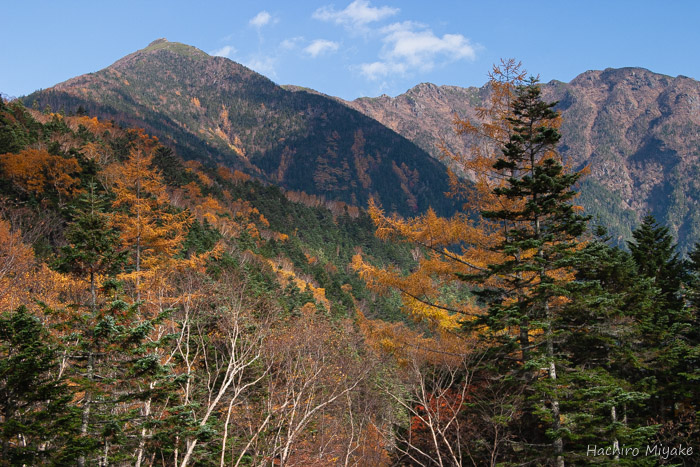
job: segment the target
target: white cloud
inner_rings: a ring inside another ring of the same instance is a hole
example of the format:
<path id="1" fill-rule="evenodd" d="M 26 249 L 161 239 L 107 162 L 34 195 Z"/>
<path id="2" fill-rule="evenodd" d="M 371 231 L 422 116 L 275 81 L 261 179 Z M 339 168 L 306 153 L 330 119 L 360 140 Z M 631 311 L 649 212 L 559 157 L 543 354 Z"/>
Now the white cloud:
<path id="1" fill-rule="evenodd" d="M 477 47 L 461 34 L 445 34 L 441 37 L 435 35 L 431 29 L 414 22 L 404 22 L 392 24 L 381 29 L 383 46 L 380 55 L 381 60 L 373 63 L 366 63 L 359 66 L 360 72 L 368 78 L 373 80 L 392 74 L 406 74 L 414 70 L 429 71 L 437 66 L 463 59 L 473 60 L 476 56 Z"/>
<path id="2" fill-rule="evenodd" d="M 289 50 L 296 49 L 300 44 L 300 43 L 304 41 L 304 38 L 300 36 L 295 36 L 297 37 L 288 38 L 284 40 L 280 43 L 280 47 L 285 50 Z"/>
<path id="3" fill-rule="evenodd" d="M 398 13 L 399 9 L 386 6 L 376 7 L 371 6 L 368 0 L 355 0 L 342 10 L 336 10 L 332 6 L 324 6 L 316 10 L 311 16 L 315 19 L 333 22 L 347 26 L 351 26 L 358 27 L 367 25 L 369 23 L 378 21 Z"/>
<path id="4" fill-rule="evenodd" d="M 234 53 L 236 53 L 236 49 L 233 46 L 227 45 L 219 49 L 209 52 L 209 55 L 216 56 L 231 58 Z"/>
<path id="5" fill-rule="evenodd" d="M 402 75 L 406 73 L 406 65 L 401 63 L 385 62 L 378 61 L 376 62 L 360 64 L 358 67 L 361 73 L 371 80 L 377 80 L 383 77 L 396 74 Z"/>
<path id="6" fill-rule="evenodd" d="M 304 52 L 315 58 L 320 55 L 327 53 L 331 53 L 337 51 L 339 47 L 339 44 L 335 42 L 323 39 L 318 39 L 311 42 L 308 46 L 304 48 Z"/>
<path id="7" fill-rule="evenodd" d="M 277 60 L 275 57 L 265 56 L 253 56 L 248 60 L 242 63 L 247 67 L 253 70 L 270 78 L 276 78 L 276 64 Z"/>
<path id="8" fill-rule="evenodd" d="M 442 57 L 447 60 L 472 59 L 476 58 L 476 51 L 468 39 L 460 34 L 445 34 L 441 38 L 435 35 L 430 29 L 416 30 L 418 25 L 408 22 L 403 23 L 397 23 L 384 28 L 386 35 L 383 40 L 386 46 L 385 54 L 389 59 L 398 60 L 404 60 L 411 65 L 433 66 L 434 60 L 438 57 Z"/>
<path id="9" fill-rule="evenodd" d="M 256 28 L 261 28 L 261 27 L 271 23 L 271 22 L 275 22 L 273 17 L 268 12 L 263 10 L 250 20 L 249 23 L 252 26 Z"/>

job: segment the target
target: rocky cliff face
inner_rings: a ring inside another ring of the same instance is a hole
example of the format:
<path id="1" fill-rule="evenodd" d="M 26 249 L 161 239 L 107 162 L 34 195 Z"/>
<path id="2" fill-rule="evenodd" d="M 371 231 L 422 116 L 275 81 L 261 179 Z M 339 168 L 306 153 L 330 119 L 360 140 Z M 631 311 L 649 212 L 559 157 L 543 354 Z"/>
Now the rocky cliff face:
<path id="1" fill-rule="evenodd" d="M 626 68 L 584 72 L 569 83 L 553 81 L 542 86 L 545 99 L 559 101 L 558 108 L 563 115 L 561 153 L 578 168 L 589 166 L 590 174 L 581 186 L 581 201 L 588 211 L 610 228 L 619 241 L 629 238 L 631 230 L 645 213 L 650 212 L 670 227 L 677 236 L 683 250 L 700 238 L 700 83 L 684 76 L 673 77 L 657 74 L 641 68 Z M 423 83 L 396 97 L 361 98 L 347 104 L 397 131 L 437 157 L 441 141 L 451 151 L 466 152 L 467 143 L 453 132 L 453 117 L 475 119 L 474 108 L 486 99 L 488 88 L 462 88 L 451 86 L 437 86 Z"/>
<path id="2" fill-rule="evenodd" d="M 464 151 L 466 147 L 465 141 L 455 133 L 452 123 L 456 115 L 463 119 L 476 119 L 475 108 L 483 102 L 488 92 L 486 88 L 463 88 L 455 86 L 439 86 L 429 83 L 422 83 L 394 98 L 385 95 L 375 98 L 359 98 L 346 104 L 377 120 L 411 140 L 435 157 L 440 158 L 440 143 L 444 143 L 447 149 L 455 152 Z"/>

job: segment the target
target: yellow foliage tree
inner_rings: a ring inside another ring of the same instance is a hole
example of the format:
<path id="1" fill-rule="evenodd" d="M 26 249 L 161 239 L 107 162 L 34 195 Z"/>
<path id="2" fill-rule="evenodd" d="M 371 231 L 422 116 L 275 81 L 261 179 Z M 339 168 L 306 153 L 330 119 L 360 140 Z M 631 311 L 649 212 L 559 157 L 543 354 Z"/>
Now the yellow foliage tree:
<path id="1" fill-rule="evenodd" d="M 462 211 L 449 218 L 440 217 L 431 209 L 424 215 L 409 219 L 386 215 L 379 205 L 370 201 L 369 212 L 377 228 L 376 234 L 379 238 L 419 245 L 415 255 L 418 264 L 407 276 L 396 270 L 378 268 L 368 263 L 358 254 L 353 259 L 353 267 L 370 286 L 378 291 L 399 290 L 402 295 L 404 309 L 413 319 L 429 321 L 436 329 L 449 330 L 457 328 L 462 320 L 469 319 L 479 312 L 473 301 L 453 300 L 444 290 L 445 286 L 464 287 L 464 281 L 458 277 L 483 272 L 488 266 L 503 261 L 502 255 L 494 251 L 494 247 L 501 242 L 509 226 L 503 222 L 474 217 L 477 213 L 506 207 L 504 203 L 513 203 L 494 194 L 495 189 L 504 185 L 507 179 L 494 171 L 493 166 L 499 155 L 497 148 L 507 142 L 512 130 L 509 119 L 511 115 L 510 104 L 517 86 L 524 82 L 525 72 L 521 70 L 521 64 L 509 59 L 494 67 L 490 75 L 490 95 L 487 105 L 477 108 L 478 122 L 472 122 L 455 117 L 456 131 L 472 142 L 468 154 L 454 154 L 443 148 L 444 157 L 453 161 L 471 179 L 465 180 L 450 170 L 452 194 L 465 200 Z"/>
<path id="2" fill-rule="evenodd" d="M 518 350 L 519 362 L 513 366 L 503 365 L 500 372 L 516 375 L 531 382 L 528 388 L 544 401 L 549 413 L 542 418 L 550 425 L 553 452 L 558 466 L 564 466 L 558 390 L 558 355 L 555 349 L 556 317 L 570 297 L 575 254 L 582 244 L 580 238 L 585 231 L 587 219 L 571 201 L 577 195 L 571 188 L 583 174 L 565 169 L 558 151 L 560 116 L 553 109 L 555 103 L 542 102 L 540 87 L 535 77 L 525 82 L 517 64 L 510 60 L 493 69 L 491 85 L 493 91 L 489 108 L 480 109 L 481 124 L 456 119 L 458 131 L 474 141 L 473 158 L 444 153 L 473 178 L 471 185 L 463 183 L 452 174 L 453 193 L 467 195 L 463 211 L 450 219 L 439 218 L 432 211 L 416 219 L 389 218 L 375 205 L 369 207 L 380 237 L 401 239 L 417 243 L 428 253 L 417 256 L 418 267 L 405 277 L 395 271 L 383 271 L 368 265 L 356 257 L 355 268 L 375 287 L 390 287 L 402 291 L 405 305 L 409 312 L 443 329 L 480 315 L 472 327 L 486 337 L 492 350 L 502 356 L 497 361 L 517 361 L 514 350 Z M 489 306 L 483 312 L 465 300 L 451 302 L 445 290 L 447 283 L 459 287 L 462 282 L 480 287 L 479 294 Z M 547 377 L 533 370 L 534 365 L 545 370 Z M 533 414 L 542 410 L 530 407 Z"/>
<path id="3" fill-rule="evenodd" d="M 137 300 L 141 300 L 141 291 L 144 277 L 154 278 L 158 269 L 167 269 L 175 260 L 177 249 L 184 239 L 185 232 L 192 219 L 188 212 L 175 212 L 171 206 L 161 174 L 152 167 L 153 153 L 157 142 L 141 134 L 135 146 L 130 152 L 129 157 L 124 163 L 112 168 L 120 173 L 114 180 L 114 191 L 116 195 L 114 206 L 116 213 L 113 219 L 114 225 L 121 231 L 122 243 L 133 250 L 133 272 L 124 277 L 135 280 Z"/>
<path id="4" fill-rule="evenodd" d="M 35 265 L 34 253 L 31 248 L 22 241 L 21 232 L 13 230 L 7 221 L 0 219 L 0 305 L 3 310 L 14 309 L 25 302 L 32 271 Z"/>
<path id="5" fill-rule="evenodd" d="M 8 178 L 21 190 L 34 195 L 42 194 L 48 189 L 53 189 L 58 196 L 60 203 L 65 198 L 73 198 L 79 191 L 79 179 L 74 176 L 81 172 L 81 168 L 75 158 L 66 158 L 49 154 L 45 149 L 25 149 L 16 155 L 11 153 L 0 155 L 0 166 Z"/>
<path id="6" fill-rule="evenodd" d="M 0 218 L 0 310 L 13 310 L 22 305 L 32 308 L 37 307 L 37 300 L 51 308 L 60 309 L 70 304 L 83 302 L 85 289 L 78 281 L 73 280 L 69 276 L 61 274 L 51 269 L 44 263 L 40 263 L 36 260 L 32 247 L 25 242 L 19 229 L 13 228 L 10 222 Z"/>

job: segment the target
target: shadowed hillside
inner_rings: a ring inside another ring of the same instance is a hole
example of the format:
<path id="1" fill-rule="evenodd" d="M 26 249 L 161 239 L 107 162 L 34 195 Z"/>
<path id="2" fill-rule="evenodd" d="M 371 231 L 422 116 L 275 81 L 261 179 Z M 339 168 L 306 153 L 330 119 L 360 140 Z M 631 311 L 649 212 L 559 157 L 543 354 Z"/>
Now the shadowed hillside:
<path id="1" fill-rule="evenodd" d="M 181 157 L 212 163 L 224 163 L 290 189 L 301 190 L 362 206 L 374 195 L 389 210 L 408 215 L 423 211 L 432 205 L 438 212 L 451 213 L 452 203 L 443 196 L 448 187 L 444 168 L 415 145 L 372 119 L 328 97 L 308 92 L 290 92 L 243 66 L 223 57 L 212 57 L 193 47 L 160 39 L 98 72 L 80 76 L 24 98 L 25 104 L 73 112 L 80 110 L 104 119 L 112 119 L 122 124 L 141 127 L 172 144 Z"/>

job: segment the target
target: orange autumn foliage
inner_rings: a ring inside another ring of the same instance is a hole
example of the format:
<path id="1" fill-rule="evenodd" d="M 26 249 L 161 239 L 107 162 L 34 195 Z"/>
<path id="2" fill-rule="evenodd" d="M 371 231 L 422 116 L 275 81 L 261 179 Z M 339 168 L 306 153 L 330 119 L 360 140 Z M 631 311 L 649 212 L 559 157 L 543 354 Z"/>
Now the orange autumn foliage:
<path id="1" fill-rule="evenodd" d="M 379 355 L 390 355 L 401 366 L 405 366 L 414 361 L 435 365 L 446 364 L 458 365 L 464 357 L 464 347 L 467 342 L 472 349 L 477 346 L 476 341 L 455 334 L 449 331 L 441 330 L 434 335 L 429 337 L 418 331 L 408 328 L 404 323 L 398 322 L 392 323 L 379 319 L 369 319 L 362 312 L 358 311 L 357 323 L 367 345 Z"/>
<path id="2" fill-rule="evenodd" d="M 96 117 L 80 116 L 78 117 L 73 117 L 68 119 L 69 127 L 75 131 L 79 125 L 83 126 L 90 132 L 96 135 L 100 135 L 106 131 L 110 131 L 114 130 L 114 126 L 109 122 L 99 121 Z"/>
<path id="3" fill-rule="evenodd" d="M 175 213 L 170 205 L 170 199 L 161 175 L 152 165 L 154 140 L 141 133 L 138 145 L 130 151 L 129 158 L 122 164 L 115 164 L 107 170 L 116 171 L 120 175 L 114 178 L 114 191 L 116 195 L 114 206 L 117 212 L 113 218 L 113 224 L 121 231 L 122 243 L 133 251 L 132 262 L 134 271 L 122 277 L 134 280 L 138 291 L 145 284 L 142 279 L 155 280 L 159 277 L 158 272 L 166 272 L 178 262 L 175 258 L 177 250 L 184 239 L 187 226 L 192 222 L 192 216 L 187 211 Z"/>
<path id="4" fill-rule="evenodd" d="M 75 176 L 82 171 L 76 159 L 63 157 L 49 154 L 45 149 L 26 149 L 17 154 L 11 153 L 0 155 L 0 166 L 6 177 L 10 179 L 16 187 L 29 194 L 40 195 L 51 189 L 58 194 L 60 202 L 65 198 L 74 198 L 79 192 L 79 179 Z"/>
<path id="5" fill-rule="evenodd" d="M 454 154 L 442 148 L 444 157 L 470 177 L 467 181 L 450 170 L 452 195 L 464 200 L 463 210 L 450 218 L 439 217 L 431 208 L 426 214 L 410 219 L 388 216 L 374 201 L 370 201 L 369 212 L 377 228 L 376 235 L 381 239 L 419 244 L 415 257 L 417 264 L 407 275 L 397 270 L 378 268 L 364 261 L 360 254 L 353 258 L 353 267 L 366 281 L 372 289 L 382 292 L 392 289 L 401 291 L 405 313 L 418 320 L 425 320 L 440 328 L 455 329 L 462 320 L 470 320 L 481 311 L 472 301 L 457 303 L 446 299 L 440 288 L 446 284 L 452 284 L 456 287 L 465 287 L 463 278 L 486 271 L 489 266 L 502 263 L 507 258 L 493 247 L 502 243 L 506 230 L 511 227 L 507 222 L 474 217 L 477 213 L 503 209 L 517 209 L 525 200 L 511 200 L 495 194 L 495 190 L 506 185 L 508 178 L 494 170 L 494 164 L 500 155 L 500 148 L 507 142 L 512 130 L 510 105 L 517 87 L 524 83 L 525 74 L 519 63 L 508 59 L 492 69 L 490 84 L 491 92 L 487 105 L 477 108 L 478 122 L 455 118 L 456 131 L 472 143 L 467 154 Z M 493 274 L 483 286 L 498 286 L 502 278 Z M 534 255 L 535 251 L 524 251 L 523 256 Z"/>
<path id="6" fill-rule="evenodd" d="M 0 219 L 0 310 L 13 310 L 22 305 L 32 308 L 38 308 L 37 300 L 52 308 L 60 308 L 84 301 L 87 290 L 81 282 L 51 269 L 44 263 L 38 263 L 35 258 L 33 249 L 23 241 L 21 232 L 17 229 L 13 229 L 7 220 Z"/>
<path id="7" fill-rule="evenodd" d="M 247 181 L 251 179 L 250 175 L 244 173 L 238 170 L 231 171 L 228 167 L 222 166 L 217 167 L 217 174 L 223 179 L 227 181 L 231 182 L 235 184 Z"/>
<path id="8" fill-rule="evenodd" d="M 196 182 L 191 182 L 186 185 L 183 188 L 187 196 L 192 200 L 196 200 L 202 196 L 202 194 L 201 190 L 199 186 Z"/>
<path id="9" fill-rule="evenodd" d="M 0 218 L 0 307 L 4 310 L 13 309 L 22 304 L 31 280 L 31 273 L 35 266 L 35 260 L 32 248 L 22 241 L 21 232 L 12 229 L 10 223 Z"/>

